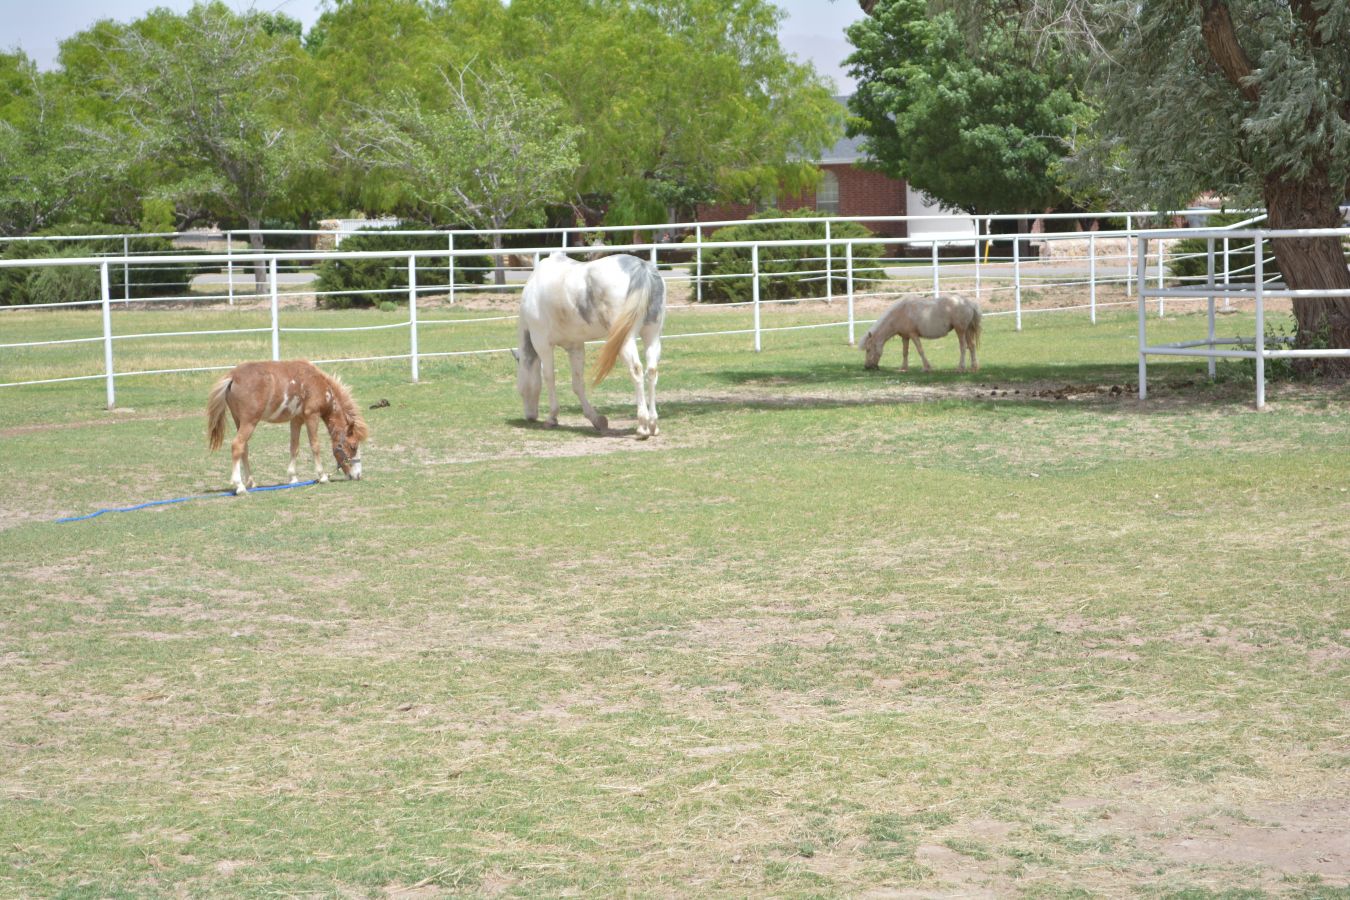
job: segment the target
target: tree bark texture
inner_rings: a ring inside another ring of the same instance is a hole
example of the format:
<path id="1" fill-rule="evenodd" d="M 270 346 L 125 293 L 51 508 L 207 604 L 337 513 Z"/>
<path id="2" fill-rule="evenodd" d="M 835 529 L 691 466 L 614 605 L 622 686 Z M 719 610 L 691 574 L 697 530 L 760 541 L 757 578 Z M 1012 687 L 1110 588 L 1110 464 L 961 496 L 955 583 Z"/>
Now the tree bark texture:
<path id="1" fill-rule="evenodd" d="M 261 218 L 248 217 L 249 238 L 250 248 L 254 251 L 259 253 L 265 249 L 264 238 L 260 231 L 261 225 Z M 268 274 L 267 263 L 260 258 L 254 260 L 255 292 L 259 294 L 266 293 L 268 289 Z"/>

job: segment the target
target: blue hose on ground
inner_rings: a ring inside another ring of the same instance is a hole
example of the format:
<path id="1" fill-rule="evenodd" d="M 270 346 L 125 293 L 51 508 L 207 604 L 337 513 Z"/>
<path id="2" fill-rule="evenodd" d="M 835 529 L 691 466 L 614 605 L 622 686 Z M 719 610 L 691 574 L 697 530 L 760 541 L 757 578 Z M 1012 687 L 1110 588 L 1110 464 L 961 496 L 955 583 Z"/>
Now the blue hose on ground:
<path id="1" fill-rule="evenodd" d="M 127 507 L 101 509 L 86 515 L 55 519 L 55 523 L 63 523 L 92 519 L 105 513 L 116 512 L 129 512 L 159 506 L 181 503 L 196 499 L 235 496 L 235 491 L 223 491 L 214 493 L 181 497 L 171 499 L 152 501 Z M 289 484 L 281 484 L 251 488 L 247 493 L 282 490 L 313 485 L 319 483 L 316 479 Z"/>

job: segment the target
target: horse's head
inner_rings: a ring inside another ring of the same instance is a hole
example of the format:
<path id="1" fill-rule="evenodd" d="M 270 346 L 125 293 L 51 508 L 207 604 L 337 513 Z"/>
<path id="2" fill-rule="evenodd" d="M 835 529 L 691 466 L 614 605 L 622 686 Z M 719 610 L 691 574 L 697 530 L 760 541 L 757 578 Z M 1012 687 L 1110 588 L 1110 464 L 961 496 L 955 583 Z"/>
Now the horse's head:
<path id="1" fill-rule="evenodd" d="M 353 480 L 360 480 L 361 472 L 360 445 L 368 435 L 367 426 L 358 413 L 350 414 L 342 410 L 328 422 L 334 458 L 341 471 Z"/>
<path id="2" fill-rule="evenodd" d="M 858 347 L 865 353 L 865 368 L 870 370 L 878 368 L 882 347 L 882 342 L 878 341 L 873 330 L 868 330 Z"/>

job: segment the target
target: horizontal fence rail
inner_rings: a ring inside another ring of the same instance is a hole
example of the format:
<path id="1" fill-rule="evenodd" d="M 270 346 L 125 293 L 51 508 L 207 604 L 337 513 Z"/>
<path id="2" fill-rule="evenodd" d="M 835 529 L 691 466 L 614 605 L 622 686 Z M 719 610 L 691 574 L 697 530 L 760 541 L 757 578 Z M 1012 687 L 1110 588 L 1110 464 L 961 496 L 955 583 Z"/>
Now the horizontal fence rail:
<path id="1" fill-rule="evenodd" d="M 376 232 L 393 236 L 434 236 L 445 241 L 444 249 L 392 250 L 234 250 L 235 233 L 225 232 L 225 252 L 132 253 L 0 260 L 0 268 L 71 268 L 97 271 L 97 296 L 0 308 L 0 379 L 4 379 L 4 359 L 16 351 L 75 344 L 102 344 L 102 364 L 99 374 L 49 373 L 49 377 L 2 380 L 0 388 L 102 379 L 109 408 L 115 406 L 118 377 L 227 370 L 231 365 L 170 366 L 117 371 L 116 349 L 122 342 L 189 337 L 268 336 L 272 358 L 279 359 L 286 334 L 407 332 L 406 351 L 315 360 L 322 363 L 406 361 L 416 382 L 421 360 L 508 352 L 507 347 L 428 351 L 419 339 L 426 330 L 514 320 L 514 314 L 429 318 L 418 298 L 440 295 L 454 309 L 458 291 L 509 293 L 521 289 L 524 274 L 540 256 L 561 251 L 576 255 L 627 251 L 651 259 L 670 283 L 688 283 L 691 303 L 671 304 L 669 309 L 751 309 L 752 327 L 664 334 L 663 339 L 749 334 L 758 352 L 764 333 L 839 328 L 853 345 L 858 327 L 855 299 L 937 293 L 956 288 L 1011 308 L 987 311 L 986 316 L 1010 315 L 1020 331 L 1024 314 L 1085 310 L 1094 324 L 1100 307 L 1126 305 L 1132 301 L 1099 302 L 1098 289 L 1111 286 L 1136 294 L 1142 311 L 1146 300 L 1157 300 L 1157 315 L 1165 314 L 1165 300 L 1247 300 L 1289 295 L 1258 288 L 1254 294 L 1230 283 L 1250 275 L 1262 284 L 1264 253 L 1244 267 L 1232 263 L 1270 233 L 1250 230 L 1261 214 L 1222 229 L 1134 229 L 1134 221 L 1148 222 L 1150 213 L 1098 214 L 1126 222 L 1126 229 L 1084 232 L 1016 232 L 1008 234 L 839 237 L 830 232 L 839 222 L 903 222 L 908 226 L 943 217 L 791 218 L 750 220 L 755 224 L 782 222 L 819 225 L 822 237 L 787 240 L 717 241 L 712 228 L 746 222 L 513 230 L 501 233 L 554 238 L 560 243 L 504 249 L 465 247 L 466 236 L 491 237 L 495 232 L 402 230 Z M 268 324 L 252 327 L 118 333 L 113 327 L 115 310 L 152 308 L 157 304 L 237 304 L 236 279 L 243 277 L 255 288 L 245 296 L 253 306 L 264 303 Z M 374 325 L 304 326 L 284 323 L 280 297 L 298 294 L 328 300 L 355 293 L 406 301 L 406 318 Z M 97 335 L 49 340 L 9 339 L 3 314 L 12 310 L 99 308 L 102 328 Z M 403 271 L 406 287 L 318 290 L 312 284 L 315 263 L 381 260 Z M 167 271 L 185 265 L 208 270 L 197 275 L 208 288 L 156 297 L 134 295 L 132 272 Z M 824 323 L 765 325 L 761 312 L 817 299 L 830 303 L 843 298 L 842 317 Z M 669 233 L 691 228 L 690 239 L 606 244 L 576 242 L 575 235 Z M 1082 292 L 1085 302 L 1049 307 L 1024 308 L 1024 291 L 1052 288 Z M 729 303 L 701 303 L 705 286 L 748 280 L 750 299 Z M 762 288 L 785 276 L 818 287 L 816 295 L 764 300 Z M 749 250 L 746 271 L 710 271 L 704 253 L 732 249 Z M 1207 260 L 1208 277 L 1169 277 L 1169 267 L 1191 258 Z M 126 247 L 137 237 L 182 237 L 184 232 L 155 235 L 98 235 L 61 237 L 68 241 L 120 238 Z M 1180 238 L 1206 239 L 1205 253 L 1166 253 Z M 980 217 L 987 232 L 992 221 L 1027 220 L 1024 216 Z M 498 270 L 506 274 L 505 284 L 480 283 Z M 883 247 L 883 256 L 858 256 L 861 247 Z M 791 250 L 792 272 L 774 272 Z M 271 230 L 263 234 L 314 235 L 315 231 Z M 1061 214 L 1037 218 L 1092 219 L 1089 215 Z M 1160 356 L 1196 347 L 1159 349 Z M 113 291 L 114 275 L 121 274 L 121 290 Z M 226 290 L 213 290 L 222 274 Z"/>

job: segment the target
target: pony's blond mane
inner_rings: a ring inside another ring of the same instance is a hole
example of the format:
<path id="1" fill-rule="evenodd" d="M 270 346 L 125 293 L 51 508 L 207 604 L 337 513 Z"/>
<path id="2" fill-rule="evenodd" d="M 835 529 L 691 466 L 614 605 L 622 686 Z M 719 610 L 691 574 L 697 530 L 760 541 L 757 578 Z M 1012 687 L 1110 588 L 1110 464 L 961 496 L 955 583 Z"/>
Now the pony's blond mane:
<path id="1" fill-rule="evenodd" d="M 324 373 L 334 393 L 336 403 L 340 406 L 345 416 L 352 424 L 352 431 L 353 437 L 358 444 L 365 441 L 368 436 L 368 428 L 360 411 L 359 406 L 353 397 L 348 387 L 339 376 Z"/>

